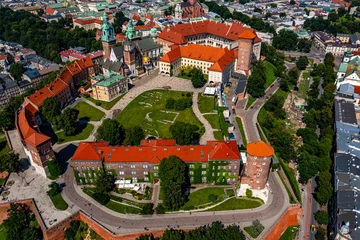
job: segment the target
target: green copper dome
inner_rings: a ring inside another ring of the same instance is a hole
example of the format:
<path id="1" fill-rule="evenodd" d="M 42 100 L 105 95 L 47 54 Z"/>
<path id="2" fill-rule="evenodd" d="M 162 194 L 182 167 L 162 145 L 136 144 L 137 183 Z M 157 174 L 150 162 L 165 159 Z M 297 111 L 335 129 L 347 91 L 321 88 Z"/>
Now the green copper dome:
<path id="1" fill-rule="evenodd" d="M 103 19 L 103 23 L 101 29 L 102 27 L 102 35 L 101 40 L 104 42 L 109 42 L 116 41 L 116 36 L 112 24 L 108 22 L 108 20 L 106 12 L 104 12 Z"/>

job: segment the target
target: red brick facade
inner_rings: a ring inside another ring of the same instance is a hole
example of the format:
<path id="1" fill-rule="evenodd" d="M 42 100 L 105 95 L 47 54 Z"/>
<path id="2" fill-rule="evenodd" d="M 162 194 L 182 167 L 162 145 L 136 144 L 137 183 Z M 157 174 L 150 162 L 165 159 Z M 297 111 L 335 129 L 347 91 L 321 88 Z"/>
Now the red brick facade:
<path id="1" fill-rule="evenodd" d="M 253 44 L 253 40 L 251 39 L 239 39 L 238 56 L 238 61 L 237 70 L 248 71 L 251 67 Z"/>

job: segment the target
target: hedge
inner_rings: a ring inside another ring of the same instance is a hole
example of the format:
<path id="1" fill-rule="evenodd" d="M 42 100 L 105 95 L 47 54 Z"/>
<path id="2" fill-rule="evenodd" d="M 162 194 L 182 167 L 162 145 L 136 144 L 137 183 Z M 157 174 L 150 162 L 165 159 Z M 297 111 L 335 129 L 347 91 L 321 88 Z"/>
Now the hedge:
<path id="1" fill-rule="evenodd" d="M 301 202 L 301 195 L 297 180 L 296 179 L 294 172 L 289 167 L 289 166 L 284 163 L 282 159 L 279 158 L 279 162 L 280 162 L 282 169 L 283 167 L 284 172 L 287 177 L 295 195 L 299 202 L 300 204 Z"/>

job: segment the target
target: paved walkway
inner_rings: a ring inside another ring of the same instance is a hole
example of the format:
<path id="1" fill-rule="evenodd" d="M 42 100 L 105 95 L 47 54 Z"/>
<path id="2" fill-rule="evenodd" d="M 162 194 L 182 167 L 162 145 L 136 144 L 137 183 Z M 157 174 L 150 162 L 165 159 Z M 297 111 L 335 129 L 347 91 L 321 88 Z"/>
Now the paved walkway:
<path id="1" fill-rule="evenodd" d="M 208 140 L 212 140 L 216 139 L 214 137 L 213 130 L 210 124 L 201 113 L 199 109 L 198 102 L 198 96 L 199 92 L 198 90 L 194 92 L 193 97 L 193 102 L 192 109 L 195 115 L 203 125 L 205 129 L 205 131 L 203 135 L 202 135 L 200 139 L 200 143 L 201 145 L 205 145 L 207 141 Z"/>
<path id="2" fill-rule="evenodd" d="M 154 205 L 154 209 L 156 209 L 156 206 L 157 208 L 159 202 L 160 188 L 160 181 L 157 182 L 157 183 L 153 185 L 153 188 L 152 201 Z"/>

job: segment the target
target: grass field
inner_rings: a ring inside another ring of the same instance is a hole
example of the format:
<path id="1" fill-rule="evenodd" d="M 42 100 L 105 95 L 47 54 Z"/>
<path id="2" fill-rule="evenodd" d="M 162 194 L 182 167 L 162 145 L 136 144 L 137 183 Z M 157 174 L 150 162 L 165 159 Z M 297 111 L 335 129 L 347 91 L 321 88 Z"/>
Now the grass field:
<path id="1" fill-rule="evenodd" d="M 274 73 L 274 72 L 276 69 L 276 68 L 272 63 L 265 61 L 264 63 L 266 79 L 265 88 L 266 89 L 275 81 L 276 77 Z"/>
<path id="2" fill-rule="evenodd" d="M 68 208 L 68 204 L 66 202 L 62 197 L 61 194 L 58 194 L 53 197 L 50 196 L 51 200 L 56 208 L 59 210 L 63 210 L 62 211 L 67 209 Z"/>
<path id="3" fill-rule="evenodd" d="M 295 239 L 298 229 L 298 226 L 290 226 L 290 228 L 289 226 L 281 236 L 279 240 L 291 240 Z"/>
<path id="4" fill-rule="evenodd" d="M 5 153 L 9 151 L 10 150 L 7 144 L 6 138 L 4 137 L 2 138 L 0 138 L 0 155 Z"/>
<path id="5" fill-rule="evenodd" d="M 214 97 L 204 96 L 203 97 L 200 93 L 198 96 L 198 101 L 199 109 L 201 113 L 209 113 L 214 112 L 215 105 L 215 101 Z"/>
<path id="6" fill-rule="evenodd" d="M 6 230 L 3 225 L 0 225 L 0 240 L 6 240 Z"/>
<path id="7" fill-rule="evenodd" d="M 246 105 L 246 109 L 248 109 L 256 99 L 257 98 L 255 98 L 250 95 L 248 95 L 249 97 Z"/>
<path id="8" fill-rule="evenodd" d="M 310 73 L 306 71 L 304 73 L 303 71 L 301 82 L 300 80 L 299 88 L 299 92 L 300 96 L 304 99 L 306 99 L 307 95 L 307 91 L 309 90 L 309 82 L 308 78 L 310 77 Z"/>
<path id="9" fill-rule="evenodd" d="M 100 121 L 105 114 L 101 111 L 94 107 L 84 102 L 80 102 L 73 108 L 76 109 L 80 112 L 79 113 L 78 118 L 81 120 L 96 121 Z"/>
<path id="10" fill-rule="evenodd" d="M 217 200 L 221 201 L 224 197 L 225 193 L 223 188 L 203 188 L 205 189 L 201 189 L 194 192 L 189 195 L 189 201 L 180 209 L 185 209 L 192 206 L 195 207 L 206 204 L 211 203 L 208 198 L 210 194 L 217 196 Z"/>
<path id="11" fill-rule="evenodd" d="M 206 211 L 220 211 L 229 210 L 246 209 L 250 209 L 260 207 L 262 204 L 259 200 L 242 198 L 232 198 L 228 200 L 219 205 L 209 209 Z"/>
<path id="12" fill-rule="evenodd" d="M 207 115 L 204 115 L 205 118 L 210 124 L 213 129 L 220 129 L 219 117 L 218 114 L 211 114 Z"/>
<path id="13" fill-rule="evenodd" d="M 72 136 L 66 136 L 64 132 L 63 131 L 56 133 L 57 139 L 57 143 L 63 143 L 72 141 L 83 140 L 87 139 L 93 130 L 94 128 L 94 126 L 90 124 L 81 124 L 83 125 L 79 125 L 78 130 L 79 131 L 76 135 Z"/>
<path id="14" fill-rule="evenodd" d="M 253 227 L 251 226 L 247 226 L 249 227 L 244 227 L 244 231 L 245 231 L 253 238 L 257 238 L 260 234 L 261 232 L 258 234 L 253 231 Z"/>
<path id="15" fill-rule="evenodd" d="M 102 101 L 96 100 L 90 97 L 86 98 L 85 96 L 84 98 L 94 103 L 95 105 L 96 103 L 100 104 L 99 106 L 107 110 L 109 110 L 122 98 L 125 94 L 122 95 L 109 102 Z"/>
<path id="16" fill-rule="evenodd" d="M 187 98 L 186 92 L 163 90 L 151 90 L 143 93 L 132 101 L 119 115 L 116 119 L 126 128 L 137 126 L 142 126 L 145 132 L 145 135 L 151 135 L 167 139 L 172 137 L 169 129 L 173 122 L 164 122 L 164 120 L 177 121 L 193 124 L 198 126 L 200 135 L 202 135 L 204 131 L 202 124 L 196 117 L 191 108 L 188 108 L 182 111 L 169 110 L 171 112 L 175 112 L 179 114 L 161 112 L 166 110 L 165 107 L 166 99 L 172 98 L 176 99 Z M 150 121 L 145 117 L 150 117 Z"/>
<path id="17" fill-rule="evenodd" d="M 247 142 L 245 134 L 245 130 L 243 126 L 242 121 L 239 117 L 236 117 L 236 119 L 241 135 L 243 141 L 243 145 L 246 147 L 247 146 Z"/>
<path id="18" fill-rule="evenodd" d="M 224 139 L 223 135 L 221 131 L 213 131 L 214 137 L 216 140 L 224 140 Z"/>

